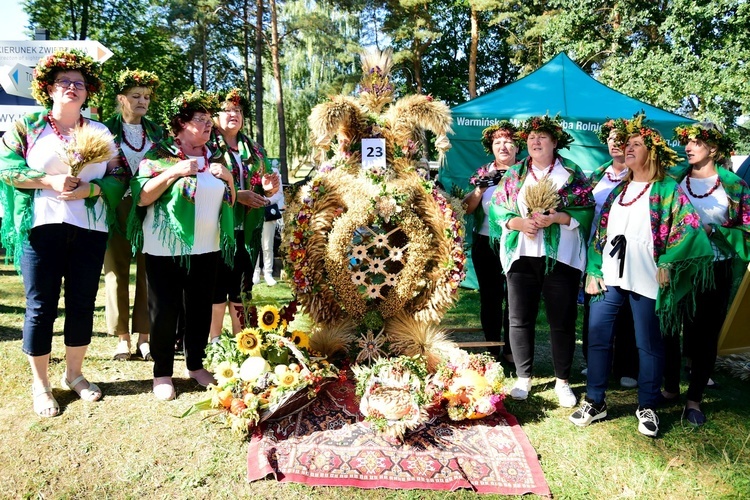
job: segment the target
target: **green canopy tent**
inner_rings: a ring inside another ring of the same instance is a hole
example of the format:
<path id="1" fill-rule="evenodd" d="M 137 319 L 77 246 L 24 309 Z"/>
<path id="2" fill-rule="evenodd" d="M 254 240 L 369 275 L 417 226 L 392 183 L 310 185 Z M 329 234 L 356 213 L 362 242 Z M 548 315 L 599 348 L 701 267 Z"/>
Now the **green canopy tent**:
<path id="1" fill-rule="evenodd" d="M 452 149 L 447 152 L 445 164 L 439 169 L 439 179 L 449 192 L 455 187 L 465 190 L 469 188 L 468 180 L 478 167 L 491 161 L 492 157 L 484 152 L 481 142 L 481 133 L 484 128 L 505 119 L 517 123 L 529 117 L 548 113 L 552 116 L 559 115 L 566 129 L 575 139 L 569 149 L 561 150 L 561 155 L 575 162 L 586 172 L 590 172 L 609 159 L 608 151 L 595 136 L 607 118 L 629 118 L 643 109 L 651 125 L 660 131 L 678 153 L 685 151 L 672 137 L 674 127 L 693 120 L 659 109 L 607 87 L 587 74 L 564 53 L 560 53 L 534 72 L 502 88 L 452 108 L 454 135 L 450 137 Z M 462 286 L 476 289 L 476 279 L 469 259 L 467 263 L 467 277 Z M 467 216 L 467 225 L 471 222 Z"/>

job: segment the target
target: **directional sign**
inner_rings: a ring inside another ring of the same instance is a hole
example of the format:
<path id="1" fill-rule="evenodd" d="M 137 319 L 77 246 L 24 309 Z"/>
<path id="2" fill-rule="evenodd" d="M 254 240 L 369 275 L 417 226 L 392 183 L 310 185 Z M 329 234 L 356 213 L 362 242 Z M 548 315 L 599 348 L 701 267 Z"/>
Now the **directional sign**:
<path id="1" fill-rule="evenodd" d="M 31 68 L 22 64 L 17 64 L 10 68 L 4 66 L 0 68 L 0 83 L 4 89 L 8 94 L 31 98 L 31 93 L 30 86 L 33 79 L 33 72 Z"/>
<path id="2" fill-rule="evenodd" d="M 25 41 L 0 41 L 0 65 L 12 66 L 19 63 L 33 68 L 41 58 L 51 54 L 57 50 L 77 49 L 85 52 L 95 60 L 101 63 L 109 59 L 114 54 L 99 42 L 94 40 L 29 40 Z"/>

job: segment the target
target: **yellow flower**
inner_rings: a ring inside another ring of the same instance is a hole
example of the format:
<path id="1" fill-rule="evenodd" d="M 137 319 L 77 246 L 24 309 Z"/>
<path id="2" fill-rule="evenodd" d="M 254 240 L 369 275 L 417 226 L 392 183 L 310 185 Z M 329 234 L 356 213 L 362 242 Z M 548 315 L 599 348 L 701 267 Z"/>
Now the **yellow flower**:
<path id="1" fill-rule="evenodd" d="M 291 335 L 292 340 L 298 348 L 303 349 L 301 348 L 309 349 L 310 343 L 309 336 L 304 332 L 299 330 L 295 330 Z"/>
<path id="2" fill-rule="evenodd" d="M 247 328 L 236 334 L 236 340 L 238 348 L 242 353 L 252 356 L 260 356 L 260 353 L 262 344 L 260 335 L 257 329 Z"/>
<path id="3" fill-rule="evenodd" d="M 239 369 L 237 365 L 232 363 L 229 361 L 223 361 L 217 366 L 215 374 L 217 380 L 217 384 L 222 387 L 235 381 L 238 374 Z"/>
<path id="4" fill-rule="evenodd" d="M 259 328 L 265 331 L 270 331 L 274 329 L 278 326 L 280 318 L 278 309 L 272 305 L 266 305 L 259 309 L 258 314 L 258 324 Z"/>
<path id="5" fill-rule="evenodd" d="M 281 387 L 292 387 L 297 384 L 298 380 L 298 375 L 295 371 L 288 370 L 278 377 L 279 385 Z"/>

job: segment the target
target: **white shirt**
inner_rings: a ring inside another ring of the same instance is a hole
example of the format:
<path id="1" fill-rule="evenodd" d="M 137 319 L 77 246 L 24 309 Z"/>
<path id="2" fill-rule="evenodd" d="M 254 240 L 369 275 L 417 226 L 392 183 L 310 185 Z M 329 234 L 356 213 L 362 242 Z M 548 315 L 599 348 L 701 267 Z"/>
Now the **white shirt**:
<path id="1" fill-rule="evenodd" d="M 723 225 L 728 219 L 728 214 L 729 200 L 725 190 L 721 184 L 709 196 L 702 198 L 693 197 L 687 187 L 687 176 L 680 184 L 699 216 L 702 225 L 709 224 Z M 690 178 L 690 182 L 693 193 L 700 195 L 707 193 L 716 183 L 718 178 L 718 174 L 707 178 Z M 711 241 L 712 248 L 714 248 L 715 260 L 725 260 L 731 257 L 725 254 Z"/>
<path id="2" fill-rule="evenodd" d="M 105 208 L 101 197 L 97 197 L 93 215 L 88 212 L 84 199 L 66 201 L 57 199 L 59 193 L 51 189 L 37 189 L 35 193 L 33 212 L 33 227 L 49 224 L 66 223 L 79 227 L 107 233 L 107 226 L 104 213 Z M 56 135 L 51 127 L 47 125 L 29 150 L 26 159 L 28 166 L 32 169 L 52 175 L 69 173 L 69 166 L 64 163 L 57 154 L 62 154 L 63 143 Z M 78 176 L 82 181 L 89 181 L 102 178 L 106 172 L 106 162 L 86 165 Z M 89 121 L 88 126 L 108 131 L 105 125 L 94 121 Z"/>
<path id="3" fill-rule="evenodd" d="M 141 162 L 151 147 L 152 143 L 146 135 L 145 138 L 145 143 L 143 138 L 144 130 L 142 124 L 130 124 L 122 122 L 123 130 L 123 140 L 120 146 L 130 168 L 132 174 L 135 175 Z M 134 150 L 127 144 L 129 143 L 137 147 L 144 143 L 143 147 L 139 152 Z M 126 143 L 124 138 L 128 138 Z"/>
<path id="4" fill-rule="evenodd" d="M 569 226 L 560 224 L 560 241 L 557 253 L 556 260 L 582 271 L 585 269 L 586 257 L 586 249 L 581 244 L 578 228 L 579 224 L 577 220 L 571 217 Z M 544 246 L 544 229 L 539 229 L 535 237 L 531 238 L 519 231 L 517 247 L 510 259 L 501 259 L 502 262 L 509 262 L 504 270 L 507 274 L 513 262 L 522 256 L 533 257 L 542 257 L 547 255 Z M 539 183 L 529 171 L 518 195 L 517 202 L 519 213 L 522 218 L 527 218 L 528 207 L 525 201 L 525 193 L 528 188 Z M 550 174 L 549 178 L 558 190 L 567 182 L 570 174 L 556 158 L 555 165 Z M 532 166 L 537 179 L 541 180 L 549 168 L 539 169 Z M 502 253 L 505 246 L 505 240 L 510 231 L 505 224 L 500 248 Z"/>
<path id="5" fill-rule="evenodd" d="M 628 173 L 628 169 L 624 168 L 619 174 L 615 172 L 614 168 L 610 165 L 605 171 L 604 175 L 594 187 L 592 192 L 596 203 L 594 215 L 594 221 L 598 220 L 603 205 L 609 195 L 615 187 L 619 185 Z M 592 224 L 590 239 L 593 235 L 596 228 L 595 224 Z"/>
<path id="6" fill-rule="evenodd" d="M 650 219 L 649 198 L 651 187 L 636 202 L 626 207 L 619 204 L 620 194 L 613 203 L 608 216 L 607 238 L 602 257 L 602 271 L 605 285 L 618 287 L 655 300 L 658 292 L 657 267 L 654 257 L 653 237 Z M 610 256 L 613 247 L 612 240 L 618 235 L 624 235 L 626 239 L 625 263 L 622 277 L 619 276 L 620 262 L 617 254 Z M 645 187 L 647 183 L 631 181 L 624 198 L 625 203 L 632 201 Z"/>
<path id="7" fill-rule="evenodd" d="M 196 255 L 218 251 L 220 242 L 220 233 L 219 222 L 221 208 L 225 191 L 225 185 L 223 181 L 215 177 L 207 169 L 196 175 L 194 238 L 193 246 L 189 251 L 178 242 L 174 253 L 163 243 L 158 229 L 154 224 L 154 204 L 148 206 L 143 225 L 144 240 L 143 253 L 156 256 Z M 205 158 L 192 156 L 187 158 L 198 160 L 198 169 L 205 168 Z"/>

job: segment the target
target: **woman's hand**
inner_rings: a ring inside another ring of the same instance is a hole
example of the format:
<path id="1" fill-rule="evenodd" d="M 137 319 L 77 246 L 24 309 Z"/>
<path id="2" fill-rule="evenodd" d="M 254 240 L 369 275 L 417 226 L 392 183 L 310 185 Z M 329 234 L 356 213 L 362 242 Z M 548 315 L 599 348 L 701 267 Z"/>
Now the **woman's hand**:
<path id="1" fill-rule="evenodd" d="M 550 226 L 555 223 L 562 225 L 568 225 L 571 219 L 569 214 L 551 209 L 548 215 L 542 214 L 536 214 L 533 218 L 538 228 L 545 228 Z"/>
<path id="2" fill-rule="evenodd" d="M 657 268 L 657 274 L 656 278 L 660 288 L 664 288 L 670 284 L 670 273 L 668 268 Z"/>
<path id="3" fill-rule="evenodd" d="M 521 232 L 530 238 L 534 239 L 538 232 L 538 228 L 534 219 L 530 218 L 515 217 L 509 221 L 508 226 L 509 229 L 516 230 Z"/>
<path id="4" fill-rule="evenodd" d="M 198 171 L 198 163 L 196 159 L 187 159 L 178 162 L 168 169 L 172 177 L 176 178 L 197 175 Z"/>
<path id="5" fill-rule="evenodd" d="M 77 188 L 81 182 L 79 178 L 68 174 L 58 174 L 56 175 L 47 175 L 43 177 L 45 184 L 51 189 L 59 193 L 71 192 Z"/>
<path id="6" fill-rule="evenodd" d="M 237 192 L 237 202 L 250 208 L 258 208 L 266 206 L 268 202 L 267 198 L 254 192 L 250 190 L 241 190 Z"/>
<path id="7" fill-rule="evenodd" d="M 91 193 L 91 184 L 84 181 L 78 182 L 78 186 L 74 189 L 62 192 L 57 196 L 57 199 L 67 201 L 78 200 L 88 198 Z M 97 190 L 96 186 L 94 189 Z"/>
<path id="8" fill-rule="evenodd" d="M 262 186 L 267 196 L 272 196 L 277 193 L 280 187 L 281 183 L 280 179 L 280 175 L 274 173 L 269 174 L 264 174 L 262 178 Z"/>
<path id="9" fill-rule="evenodd" d="M 591 275 L 587 275 L 586 283 L 585 292 L 590 295 L 597 295 L 607 291 L 607 288 L 604 282 L 603 278 L 598 277 Z"/>
<path id="10" fill-rule="evenodd" d="M 222 180 L 227 183 L 234 182 L 232 177 L 231 172 L 222 165 L 218 163 L 211 163 L 209 167 L 209 172 L 215 177 Z"/>

